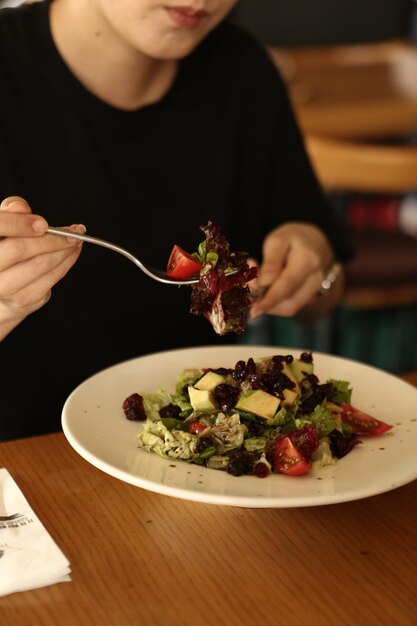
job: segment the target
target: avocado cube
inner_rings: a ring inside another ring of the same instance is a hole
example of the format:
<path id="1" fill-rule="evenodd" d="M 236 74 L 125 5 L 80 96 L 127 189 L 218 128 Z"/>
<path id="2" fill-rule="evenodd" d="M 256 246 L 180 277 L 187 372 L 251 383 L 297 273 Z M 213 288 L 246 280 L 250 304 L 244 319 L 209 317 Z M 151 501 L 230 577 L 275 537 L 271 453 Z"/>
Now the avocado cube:
<path id="1" fill-rule="evenodd" d="M 289 366 L 292 373 L 295 379 L 299 382 L 305 378 L 305 375 L 313 374 L 314 370 L 314 366 L 313 362 L 308 363 L 295 358 Z"/>
<path id="2" fill-rule="evenodd" d="M 212 410 L 217 408 L 215 403 L 212 398 L 210 391 L 204 389 L 202 390 L 190 386 L 188 389 L 190 400 L 191 405 L 195 411 L 205 411 Z"/>
<path id="3" fill-rule="evenodd" d="M 252 413 L 265 419 L 270 419 L 275 415 L 280 403 L 280 399 L 262 390 L 256 390 L 240 398 L 235 408 Z"/>
<path id="4" fill-rule="evenodd" d="M 194 387 L 201 390 L 213 391 L 216 386 L 224 382 L 225 381 L 225 377 L 212 371 L 209 371 L 201 377 L 195 384 Z"/>
<path id="5" fill-rule="evenodd" d="M 298 395 L 296 391 L 288 389 L 284 389 L 283 391 L 284 399 L 282 400 L 282 404 L 285 408 L 289 408 L 292 406 Z"/>
<path id="6" fill-rule="evenodd" d="M 294 392 L 295 390 L 298 395 L 300 392 L 300 388 L 297 379 L 287 363 L 283 362 L 282 372 L 294 383 L 295 387 L 294 388 Z"/>

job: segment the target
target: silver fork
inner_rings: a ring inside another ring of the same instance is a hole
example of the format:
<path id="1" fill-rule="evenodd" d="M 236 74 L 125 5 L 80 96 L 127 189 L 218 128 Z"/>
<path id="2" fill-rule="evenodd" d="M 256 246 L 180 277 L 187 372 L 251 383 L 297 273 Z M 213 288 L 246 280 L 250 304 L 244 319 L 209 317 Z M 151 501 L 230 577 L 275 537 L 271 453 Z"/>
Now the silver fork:
<path id="1" fill-rule="evenodd" d="M 151 278 L 159 282 L 166 284 L 179 286 L 184 285 L 193 285 L 199 283 L 199 276 L 191 277 L 193 278 L 179 280 L 168 277 L 165 271 L 159 270 L 146 265 L 127 250 L 119 246 L 104 240 L 95 237 L 75 233 L 62 229 L 49 227 L 46 231 L 50 234 L 61 236 L 74 238 L 82 241 L 98 245 L 119 253 L 123 255 L 135 264 L 142 271 Z M 237 269 L 233 269 L 225 273 L 228 275 L 236 274 Z"/>

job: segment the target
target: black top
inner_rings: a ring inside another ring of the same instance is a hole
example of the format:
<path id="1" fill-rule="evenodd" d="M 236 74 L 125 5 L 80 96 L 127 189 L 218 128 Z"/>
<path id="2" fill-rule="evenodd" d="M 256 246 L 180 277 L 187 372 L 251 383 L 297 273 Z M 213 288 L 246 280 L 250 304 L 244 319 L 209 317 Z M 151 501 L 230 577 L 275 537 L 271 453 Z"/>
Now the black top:
<path id="1" fill-rule="evenodd" d="M 182 64 L 173 87 L 161 102 L 129 113 L 107 105 L 88 92 L 71 74 L 53 44 L 48 21 L 49 1 L 0 11 L 0 198 L 15 194 L 26 198 L 34 210 L 56 226 L 84 223 L 90 234 L 120 244 L 153 266 L 164 267 L 174 242 L 192 252 L 205 237 L 198 227 L 210 220 L 219 225 L 234 250 L 244 250 L 260 258 L 263 236 L 281 222 L 298 220 L 316 222 L 328 235 L 340 259 L 350 254 L 343 233 L 330 212 L 309 165 L 280 77 L 261 47 L 246 34 L 227 23 L 217 28 Z M 220 339 L 205 319 L 189 314 L 190 292 L 186 286 L 180 289 L 155 283 L 124 257 L 86 243 L 80 259 L 68 275 L 55 287 L 49 304 L 30 316 L 0 344 L 0 440 L 59 430 L 62 405 L 70 392 L 87 377 L 108 366 L 142 354 L 180 347 L 234 341 L 233 335 Z"/>

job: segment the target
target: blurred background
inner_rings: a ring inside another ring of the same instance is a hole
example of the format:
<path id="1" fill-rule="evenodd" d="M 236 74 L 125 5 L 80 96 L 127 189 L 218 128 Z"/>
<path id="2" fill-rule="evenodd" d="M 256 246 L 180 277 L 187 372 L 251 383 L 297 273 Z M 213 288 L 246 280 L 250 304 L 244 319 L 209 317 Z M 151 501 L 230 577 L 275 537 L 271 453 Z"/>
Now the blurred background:
<path id="1" fill-rule="evenodd" d="M 288 46 L 325 45 L 378 41 L 409 36 L 412 25 L 412 14 L 416 4 L 415 0 L 346 0 L 342 3 L 331 0 L 240 0 L 231 16 L 234 21 L 249 30 L 266 45 Z M 12 7 L 22 4 L 22 0 L 0 0 L 0 8 Z"/>
<path id="2" fill-rule="evenodd" d="M 241 0 L 232 14 L 232 19 L 254 33 L 266 45 L 281 46 L 330 45 L 383 41 L 389 39 L 408 37 L 412 27 L 412 14 L 416 3 L 412 0 L 346 0 L 342 3 L 331 0 Z"/>
<path id="3" fill-rule="evenodd" d="M 347 286 L 343 302 L 331 315 L 315 324 L 304 325 L 290 319 L 267 317 L 252 323 L 241 342 L 267 344 L 332 353 L 362 361 L 394 373 L 402 373 L 417 369 L 417 2 L 413 0 L 346 0 L 342 3 L 331 0 L 241 0 L 229 18 L 248 30 L 264 44 L 285 81 L 314 167 L 328 198 L 348 228 L 356 247 L 357 255 L 347 268 Z M 0 0 L 0 9 L 22 3 L 17 0 Z"/>
<path id="4" fill-rule="evenodd" d="M 306 326 L 292 320 L 269 317 L 252 323 L 243 342 L 264 343 L 327 352 L 363 361 L 394 373 L 417 369 L 417 3 L 413 0 L 348 0 L 341 4 L 330 0 L 240 0 L 230 19 L 253 33 L 267 48 L 286 82 L 314 167 L 330 201 L 346 224 L 356 246 L 357 256 L 347 269 L 347 287 L 344 300 L 334 313 L 318 323 Z"/>

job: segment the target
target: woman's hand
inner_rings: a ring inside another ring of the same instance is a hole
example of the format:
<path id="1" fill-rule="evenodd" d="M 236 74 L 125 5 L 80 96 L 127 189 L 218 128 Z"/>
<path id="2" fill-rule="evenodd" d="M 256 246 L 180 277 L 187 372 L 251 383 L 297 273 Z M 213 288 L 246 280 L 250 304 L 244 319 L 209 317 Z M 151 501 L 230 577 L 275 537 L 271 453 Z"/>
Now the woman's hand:
<path id="1" fill-rule="evenodd" d="M 317 295 L 325 274 L 333 263 L 333 251 L 323 232 L 315 226 L 307 223 L 288 223 L 275 229 L 265 238 L 263 248 L 263 261 L 259 269 L 257 284 L 250 284 L 251 289 L 265 294 L 252 305 L 251 317 L 255 318 L 265 313 L 288 317 L 300 314 L 305 317 L 321 315 L 330 310 L 340 297 L 343 284 L 342 278 L 337 280 L 330 295 L 322 299 Z"/>
<path id="2" fill-rule="evenodd" d="M 46 234 L 47 222 L 41 216 L 32 214 L 30 207 L 26 201 L 19 197 L 8 197 L 0 205 L 0 341 L 28 315 L 41 307 L 49 300 L 52 287 L 66 274 L 76 261 L 81 251 L 81 244 L 76 240 Z M 68 229 L 77 232 L 86 232 L 84 227 L 74 225 Z"/>

